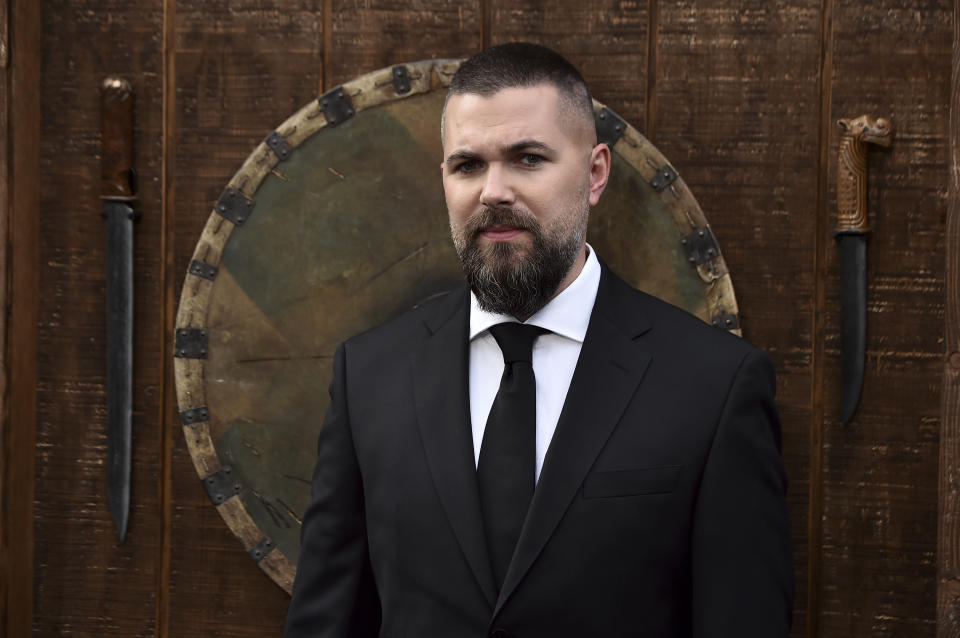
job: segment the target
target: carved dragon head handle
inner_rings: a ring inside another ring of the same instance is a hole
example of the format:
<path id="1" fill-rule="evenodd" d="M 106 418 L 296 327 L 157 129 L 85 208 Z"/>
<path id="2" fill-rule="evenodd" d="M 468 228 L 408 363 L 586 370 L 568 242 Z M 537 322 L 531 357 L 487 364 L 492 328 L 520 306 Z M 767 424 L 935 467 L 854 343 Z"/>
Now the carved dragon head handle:
<path id="1" fill-rule="evenodd" d="M 892 142 L 893 130 L 890 121 L 884 118 L 875 118 L 865 115 L 855 118 L 841 118 L 837 123 L 842 130 L 838 160 L 837 204 L 838 214 L 837 233 L 864 233 L 868 232 L 867 221 L 867 169 L 866 156 L 867 144 L 874 144 L 888 148 Z"/>

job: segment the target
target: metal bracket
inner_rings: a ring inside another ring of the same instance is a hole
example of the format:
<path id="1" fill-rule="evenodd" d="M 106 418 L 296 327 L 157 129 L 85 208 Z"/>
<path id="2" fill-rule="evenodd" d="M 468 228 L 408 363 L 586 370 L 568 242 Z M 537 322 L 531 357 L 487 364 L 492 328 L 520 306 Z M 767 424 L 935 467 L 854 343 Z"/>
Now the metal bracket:
<path id="1" fill-rule="evenodd" d="M 208 350 L 208 338 L 206 329 L 182 328 L 176 330 L 175 347 L 175 356 L 179 358 L 183 358 L 206 359 Z"/>
<path id="2" fill-rule="evenodd" d="M 218 201 L 215 207 L 215 211 L 238 226 L 243 224 L 249 216 L 253 209 L 254 205 L 254 200 L 248 198 L 239 191 L 232 188 L 227 188 Z"/>
<path id="3" fill-rule="evenodd" d="M 656 192 L 662 192 L 677 180 L 678 175 L 674 169 L 668 165 L 664 165 L 664 167 L 658 170 L 655 176 L 649 182 Z"/>
<path id="4" fill-rule="evenodd" d="M 277 131 L 273 131 L 266 139 L 265 142 L 268 146 L 281 161 L 287 159 L 292 149 L 284 137 L 281 136 Z"/>
<path id="5" fill-rule="evenodd" d="M 329 125 L 333 126 L 341 124 L 344 121 L 352 117 L 355 113 L 350 97 L 346 94 L 342 87 L 338 87 L 319 97 L 318 102 Z"/>
<path id="6" fill-rule="evenodd" d="M 719 256 L 720 252 L 717 241 L 709 226 L 705 226 L 681 238 L 681 243 L 685 248 L 688 262 L 694 265 L 700 265 Z"/>
<path id="7" fill-rule="evenodd" d="M 620 138 L 626 128 L 626 124 L 621 118 L 604 106 L 597 114 L 595 118 L 595 123 L 598 141 L 605 144 L 612 149 Z"/>
<path id="8" fill-rule="evenodd" d="M 258 563 L 266 557 L 275 547 L 273 542 L 269 537 L 265 537 L 248 551 L 249 556 L 256 562 Z"/>
<path id="9" fill-rule="evenodd" d="M 726 330 L 734 330 L 739 329 L 739 323 L 738 316 L 734 314 L 725 314 L 723 315 L 719 315 L 711 318 L 711 324 L 716 328 Z"/>
<path id="10" fill-rule="evenodd" d="M 410 92 L 411 88 L 408 71 L 406 67 L 402 65 L 392 67 L 393 84 L 395 91 L 399 96 Z"/>
<path id="11" fill-rule="evenodd" d="M 181 411 L 180 416 L 181 423 L 184 425 L 192 425 L 201 422 L 209 421 L 209 409 L 205 406 L 195 408 Z"/>
<path id="12" fill-rule="evenodd" d="M 190 265 L 189 269 L 189 273 L 202 278 L 210 280 L 214 280 L 218 272 L 218 268 L 200 260 L 193 260 Z"/>
<path id="13" fill-rule="evenodd" d="M 219 470 L 212 473 L 202 480 L 203 485 L 210 499 L 215 505 L 219 505 L 234 495 L 238 494 L 241 490 L 241 484 L 233 478 L 231 466 L 224 466 Z"/>

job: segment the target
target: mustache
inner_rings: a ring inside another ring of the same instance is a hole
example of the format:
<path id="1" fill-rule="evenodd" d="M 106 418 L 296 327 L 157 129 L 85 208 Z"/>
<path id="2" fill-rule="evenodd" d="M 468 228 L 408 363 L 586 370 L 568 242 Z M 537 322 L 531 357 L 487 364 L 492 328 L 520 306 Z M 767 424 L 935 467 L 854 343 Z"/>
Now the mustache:
<path id="1" fill-rule="evenodd" d="M 465 229 L 469 237 L 473 237 L 494 226 L 508 226 L 532 232 L 536 235 L 540 230 L 541 226 L 538 220 L 531 214 L 511 207 L 495 206 L 486 206 L 467 222 Z"/>

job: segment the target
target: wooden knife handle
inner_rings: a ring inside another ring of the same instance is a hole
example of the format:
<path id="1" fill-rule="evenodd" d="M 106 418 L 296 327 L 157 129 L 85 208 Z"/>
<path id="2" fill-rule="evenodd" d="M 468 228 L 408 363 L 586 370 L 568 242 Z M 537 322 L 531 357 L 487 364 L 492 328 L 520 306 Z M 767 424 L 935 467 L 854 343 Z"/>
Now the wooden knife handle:
<path id="1" fill-rule="evenodd" d="M 130 83 L 126 80 L 118 77 L 107 77 L 101 86 L 101 199 L 128 200 L 135 198 L 133 162 L 133 95 Z"/>
<path id="2" fill-rule="evenodd" d="M 885 118 L 874 119 L 866 114 L 856 118 L 840 119 L 837 123 L 842 130 L 838 159 L 837 203 L 838 215 L 836 233 L 868 233 L 867 194 L 867 163 L 866 158 L 867 144 L 875 144 L 885 147 L 890 146 L 893 134 L 891 123 Z"/>

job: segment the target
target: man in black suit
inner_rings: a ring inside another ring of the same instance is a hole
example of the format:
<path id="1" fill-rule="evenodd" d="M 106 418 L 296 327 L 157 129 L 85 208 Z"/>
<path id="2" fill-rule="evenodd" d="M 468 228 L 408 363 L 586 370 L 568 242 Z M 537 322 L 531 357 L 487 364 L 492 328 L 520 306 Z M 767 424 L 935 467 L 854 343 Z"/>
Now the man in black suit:
<path id="1" fill-rule="evenodd" d="M 345 342 L 336 352 L 330 406 L 321 430 L 310 505 L 304 516 L 300 558 L 285 636 L 479 638 L 597 636 L 776 638 L 788 634 L 792 601 L 792 567 L 773 373 L 767 356 L 743 341 L 630 287 L 608 270 L 585 241 L 589 208 L 598 202 L 610 172 L 610 150 L 597 142 L 589 93 L 579 73 L 561 56 L 536 45 L 514 44 L 491 48 L 464 62 L 451 84 L 444 113 L 442 174 L 452 233 L 469 286 L 428 301 L 399 318 Z"/>

